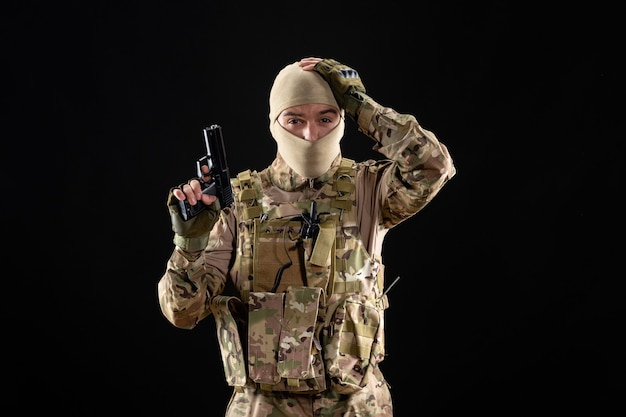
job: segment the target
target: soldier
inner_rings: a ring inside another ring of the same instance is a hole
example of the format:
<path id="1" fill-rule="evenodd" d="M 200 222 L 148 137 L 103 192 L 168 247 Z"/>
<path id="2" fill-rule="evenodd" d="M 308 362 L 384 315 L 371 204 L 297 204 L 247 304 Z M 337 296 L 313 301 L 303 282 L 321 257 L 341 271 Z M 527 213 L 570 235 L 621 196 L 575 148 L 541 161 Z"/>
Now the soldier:
<path id="1" fill-rule="evenodd" d="M 277 154 L 271 165 L 261 171 L 245 170 L 230 180 L 235 200 L 231 206 L 220 207 L 215 196 L 203 194 L 199 177 L 171 189 L 167 200 L 176 245 L 157 288 L 162 313 L 175 327 L 191 329 L 211 314 L 215 320 L 225 376 L 233 391 L 226 413 L 226 417 L 313 416 L 393 416 L 390 390 L 379 366 L 384 357 L 384 313 L 388 305 L 381 252 L 386 232 L 422 209 L 457 172 L 446 147 L 413 117 L 383 106 L 368 96 L 357 71 L 332 59 L 306 58 L 282 68 L 275 79 L 269 95 L 269 129 L 277 145 Z M 383 158 L 358 162 L 342 156 L 340 142 L 344 135 L 346 114 L 356 122 L 359 131 L 374 141 L 373 147 Z M 179 202 L 185 200 L 193 206 L 199 200 L 210 207 L 187 221 L 181 220 Z M 224 291 L 229 278 L 234 288 L 232 295 Z M 203 180 L 210 178 L 207 166 L 203 169 Z"/>

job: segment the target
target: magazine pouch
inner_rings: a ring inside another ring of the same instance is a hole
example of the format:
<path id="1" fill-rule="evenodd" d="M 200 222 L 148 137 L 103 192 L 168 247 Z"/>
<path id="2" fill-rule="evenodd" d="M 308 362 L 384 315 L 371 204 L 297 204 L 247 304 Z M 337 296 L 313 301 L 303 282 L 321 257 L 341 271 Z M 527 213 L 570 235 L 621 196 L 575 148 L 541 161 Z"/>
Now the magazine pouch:
<path id="1" fill-rule="evenodd" d="M 274 385 L 280 383 L 280 377 L 277 370 L 277 359 L 279 340 L 283 319 L 283 307 L 284 293 L 251 292 L 249 299 L 248 344 L 249 377 L 255 382 L 262 385 Z"/>
<path id="2" fill-rule="evenodd" d="M 249 374 L 252 380 L 259 384 L 261 389 L 275 391 L 289 391 L 313 393 L 326 390 L 326 382 L 320 344 L 315 335 L 321 292 L 320 288 L 297 286 L 288 286 L 285 293 L 252 292 L 250 298 L 249 345 Z"/>
<path id="3" fill-rule="evenodd" d="M 383 324 L 383 306 L 376 302 L 359 295 L 355 295 L 339 302 L 337 307 L 332 314 L 330 324 L 325 329 L 324 339 L 327 343 L 324 349 L 326 366 L 333 390 L 341 394 L 351 394 L 359 391 L 367 380 L 365 377 L 367 373 L 372 371 L 384 357 Z"/>
<path id="4" fill-rule="evenodd" d="M 284 321 L 281 333 L 278 361 L 278 373 L 288 386 L 297 391 L 306 390 L 320 391 L 325 389 L 325 381 L 324 368 L 319 341 L 316 339 L 315 330 L 317 322 L 321 289 L 316 287 L 290 286 L 287 291 L 285 300 Z"/>

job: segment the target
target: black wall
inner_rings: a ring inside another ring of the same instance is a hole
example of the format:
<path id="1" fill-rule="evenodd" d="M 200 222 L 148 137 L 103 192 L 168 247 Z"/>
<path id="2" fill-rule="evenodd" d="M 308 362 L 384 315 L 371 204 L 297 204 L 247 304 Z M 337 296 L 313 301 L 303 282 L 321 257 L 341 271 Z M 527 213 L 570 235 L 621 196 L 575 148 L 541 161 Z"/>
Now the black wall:
<path id="1" fill-rule="evenodd" d="M 467 411 L 495 415 L 598 410 L 618 403 L 618 392 L 623 392 L 624 344 L 619 342 L 623 293 L 620 236 L 624 146 L 617 133 L 616 86 L 613 11 L 595 4 L 593 10 L 547 9 L 546 5 L 454 2 L 418 2 L 409 7 L 395 2 L 373 5 L 280 2 L 270 6 L 235 2 L 167 1 L 112 3 L 96 1 L 46 5 L 11 3 L 6 14 L 9 136 L 6 167 L 17 154 L 22 171 L 7 170 L 7 196 L 33 202 L 23 220 L 8 225 L 21 243 L 9 242 L 20 254 L 19 290 L 9 284 L 11 304 L 5 310 L 20 367 L 13 379 L 16 403 L 26 411 L 43 391 L 49 408 L 70 415 L 102 415 L 123 410 L 142 414 L 221 415 L 230 395 L 224 379 L 211 319 L 189 332 L 172 327 L 159 312 L 155 288 L 172 248 L 170 223 L 164 201 L 169 189 L 195 175 L 195 160 L 203 153 L 201 128 L 215 122 L 222 125 L 232 172 L 266 167 L 276 153 L 268 128 L 267 94 L 276 73 L 285 65 L 306 56 L 332 57 L 359 70 L 370 96 L 399 112 L 411 113 L 449 147 L 459 173 L 421 213 L 389 233 L 384 251 L 388 280 L 403 277 L 391 291 L 387 322 L 387 358 L 383 364 L 399 415 L 447 416 Z M 356 159 L 376 157 L 371 145 L 350 120 L 342 153 Z"/>

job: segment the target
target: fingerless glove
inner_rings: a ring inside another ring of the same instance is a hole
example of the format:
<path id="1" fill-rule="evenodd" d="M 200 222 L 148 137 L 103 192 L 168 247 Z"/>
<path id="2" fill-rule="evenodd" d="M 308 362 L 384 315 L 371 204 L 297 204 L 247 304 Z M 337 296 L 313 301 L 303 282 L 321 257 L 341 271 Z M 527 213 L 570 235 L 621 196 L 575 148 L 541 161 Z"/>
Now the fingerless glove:
<path id="1" fill-rule="evenodd" d="M 172 227 L 174 234 L 173 240 L 175 245 L 186 251 L 194 251 L 203 250 L 206 246 L 208 242 L 210 231 L 219 218 L 219 212 L 217 203 L 213 203 L 200 213 L 186 221 L 183 220 L 180 214 L 179 200 L 174 196 L 173 191 L 176 188 L 172 188 L 168 194 L 167 205 L 170 214 Z"/>

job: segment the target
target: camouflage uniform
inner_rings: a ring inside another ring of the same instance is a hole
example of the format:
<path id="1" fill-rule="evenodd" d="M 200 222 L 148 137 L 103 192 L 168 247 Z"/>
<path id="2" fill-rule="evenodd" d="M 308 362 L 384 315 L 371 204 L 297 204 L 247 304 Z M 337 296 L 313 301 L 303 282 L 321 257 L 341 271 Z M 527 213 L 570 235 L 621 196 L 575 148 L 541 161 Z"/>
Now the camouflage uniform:
<path id="1" fill-rule="evenodd" d="M 400 114 L 365 96 L 356 121 L 360 131 L 375 141 L 374 149 L 386 159 L 356 163 L 339 155 L 325 175 L 309 181 L 291 170 L 279 155 L 269 167 L 260 172 L 246 171 L 233 178 L 232 185 L 238 196 L 235 205 L 223 209 L 202 255 L 176 248 L 158 285 L 159 302 L 164 315 L 174 326 L 189 329 L 211 314 L 215 318 L 227 384 L 235 388 L 225 416 L 275 417 L 280 416 L 377 417 L 393 415 L 390 391 L 378 365 L 384 358 L 384 311 L 388 305 L 383 283 L 384 270 L 381 256 L 383 240 L 388 230 L 421 210 L 455 174 L 455 169 L 446 147 L 430 132 L 422 128 L 413 116 Z M 309 209 L 315 200 L 320 214 L 319 234 L 316 239 L 298 238 L 303 223 L 301 214 Z M 227 278 L 233 282 L 236 294 L 223 294 Z"/>

